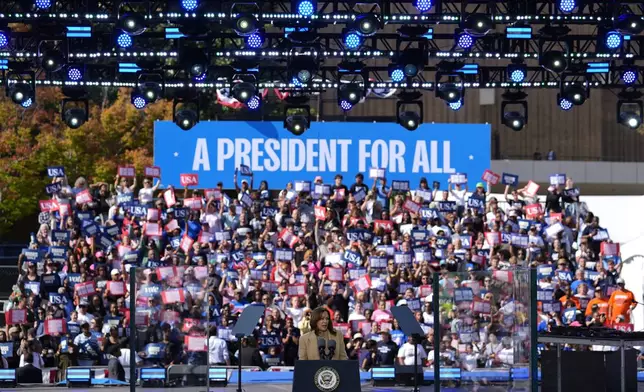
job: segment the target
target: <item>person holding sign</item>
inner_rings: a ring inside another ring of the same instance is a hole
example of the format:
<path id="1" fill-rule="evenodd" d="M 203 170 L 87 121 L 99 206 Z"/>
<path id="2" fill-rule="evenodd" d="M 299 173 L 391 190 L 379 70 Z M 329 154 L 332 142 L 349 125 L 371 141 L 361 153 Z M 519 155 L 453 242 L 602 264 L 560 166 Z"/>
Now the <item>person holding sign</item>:
<path id="1" fill-rule="evenodd" d="M 139 190 L 138 199 L 139 197 L 139 203 L 144 206 L 152 206 L 154 196 L 154 192 L 156 192 L 162 182 L 158 179 L 156 180 L 156 184 L 152 185 L 152 179 L 146 177 L 143 182 L 143 188 Z"/>
<path id="2" fill-rule="evenodd" d="M 300 360 L 320 360 L 322 355 L 329 355 L 331 360 L 348 360 L 343 336 L 338 331 L 333 328 L 331 317 L 329 311 L 323 307 L 318 307 L 312 311 L 310 320 L 311 326 L 311 331 L 301 336 L 299 340 L 299 345 L 298 356 Z M 324 342 L 323 347 L 324 351 L 318 349 L 318 338 L 322 338 Z M 335 351 L 329 352 L 329 343 L 332 339 L 335 343 Z"/>
<path id="3" fill-rule="evenodd" d="M 253 188 L 254 177 L 253 173 L 246 174 L 251 178 L 250 185 L 247 179 L 243 179 L 241 182 L 241 188 L 239 187 L 238 182 L 238 171 L 236 168 L 234 176 L 234 181 L 235 189 L 238 193 L 238 200 L 241 201 L 244 194 L 248 194 L 249 195 Z"/>
<path id="4" fill-rule="evenodd" d="M 348 197 L 349 191 L 347 187 L 342 183 L 343 179 L 343 175 L 337 174 L 334 179 L 334 184 L 331 189 L 332 193 L 331 199 L 333 208 L 341 219 L 344 217 L 345 211 L 348 205 Z"/>

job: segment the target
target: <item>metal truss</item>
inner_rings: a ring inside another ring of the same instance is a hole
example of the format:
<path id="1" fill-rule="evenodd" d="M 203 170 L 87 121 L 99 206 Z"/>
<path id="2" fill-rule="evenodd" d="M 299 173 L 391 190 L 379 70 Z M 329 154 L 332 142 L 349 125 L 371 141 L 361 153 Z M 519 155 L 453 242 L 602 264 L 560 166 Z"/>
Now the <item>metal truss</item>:
<path id="1" fill-rule="evenodd" d="M 638 89 L 644 87 L 644 71 L 636 69 L 637 79 L 634 84 L 625 85 L 620 78 L 624 68 L 612 65 L 605 73 L 588 73 L 574 67 L 562 75 L 555 75 L 539 67 L 527 67 L 527 78 L 522 83 L 514 83 L 509 78 L 506 67 L 492 66 L 480 66 L 474 74 L 457 71 L 445 73 L 444 69 L 435 66 L 427 67 L 413 80 L 401 83 L 390 82 L 387 67 L 367 67 L 363 74 L 366 78 L 357 77 L 352 80 L 343 79 L 337 67 L 326 66 L 319 69 L 315 74 L 311 83 L 303 85 L 292 84 L 292 70 L 285 66 L 262 66 L 255 75 L 257 88 L 275 88 L 285 91 L 297 91 L 309 93 L 316 93 L 337 89 L 342 83 L 353 82 L 370 89 L 433 90 L 442 84 L 462 85 L 464 89 L 493 88 L 518 89 L 558 89 L 571 83 L 580 84 L 590 89 L 603 88 L 622 89 L 627 87 Z M 139 77 L 142 73 L 160 75 L 160 84 L 167 89 L 208 90 L 230 88 L 235 84 L 235 79 L 230 77 L 232 73 L 225 67 L 216 67 L 209 70 L 207 79 L 199 82 L 192 81 L 185 77 L 184 69 L 173 67 L 165 67 L 132 73 L 120 73 L 119 68 L 102 65 L 86 65 L 84 81 L 74 82 L 66 80 L 64 71 L 47 75 L 43 73 L 36 74 L 35 81 L 36 88 L 51 87 L 78 87 L 90 89 L 97 87 L 136 87 L 139 83 Z M 0 87 L 5 87 L 16 82 L 10 70 L 5 70 L 0 73 Z M 462 65 L 458 63 L 449 65 Z"/>
<path id="2" fill-rule="evenodd" d="M 598 0 L 587 0 L 571 13 L 563 13 L 558 9 L 556 0 L 472 0 L 468 1 L 454 0 L 437 0 L 429 12 L 420 14 L 412 5 L 412 1 L 375 0 L 345 1 L 318 1 L 317 12 L 310 17 L 304 17 L 294 13 L 291 5 L 297 2 L 286 0 L 234 1 L 202 0 L 200 8 L 193 12 L 186 12 L 180 8 L 178 0 L 139 1 L 99 0 L 56 0 L 50 10 L 36 10 L 31 0 L 5 0 L 0 3 L 0 22 L 29 24 L 43 22 L 116 24 L 120 14 L 128 10 L 137 11 L 147 16 L 148 23 L 155 25 L 166 23 L 198 19 L 208 22 L 222 23 L 231 20 L 240 12 L 251 12 L 256 15 L 261 23 L 268 24 L 293 23 L 301 25 L 313 24 L 319 27 L 352 21 L 355 15 L 368 12 L 378 14 L 384 23 L 409 24 L 460 23 L 468 14 L 483 13 L 490 15 L 498 24 L 511 24 L 519 22 L 527 22 L 531 24 L 548 24 L 554 22 L 564 22 L 570 24 L 591 24 L 604 23 L 621 14 L 644 15 L 644 6 L 641 1 L 631 0 L 612 1 Z"/>
<path id="3" fill-rule="evenodd" d="M 266 33 L 263 47 L 259 49 L 247 48 L 242 38 L 233 33 L 224 32 L 212 33 L 197 37 L 165 38 L 174 36 L 164 32 L 148 32 L 135 37 L 133 48 L 121 49 L 116 46 L 115 35 L 111 32 L 93 34 L 91 38 L 68 38 L 63 31 L 40 30 L 36 28 L 30 32 L 12 34 L 11 44 L 6 50 L 0 50 L 0 59 L 18 60 L 33 59 L 39 57 L 39 48 L 42 42 L 52 43 L 67 50 L 69 62 L 104 63 L 127 61 L 134 62 L 155 57 L 160 60 L 178 57 L 182 47 L 187 45 L 202 48 L 214 64 L 224 60 L 238 59 L 261 60 L 287 60 L 296 48 L 308 48 L 297 53 L 314 56 L 320 59 L 395 59 L 407 48 L 415 44 L 410 41 L 403 41 L 398 34 L 379 34 L 366 38 L 359 50 L 346 50 L 341 33 L 317 33 L 315 42 L 298 44 L 292 42 L 281 33 Z M 448 58 L 477 60 L 522 59 L 538 59 L 542 51 L 555 50 L 566 52 L 572 59 L 599 60 L 604 61 L 620 59 L 627 61 L 644 60 L 644 36 L 630 36 L 618 51 L 607 51 L 601 43 L 601 39 L 593 35 L 566 35 L 555 40 L 537 31 L 530 39 L 510 39 L 501 33 L 493 33 L 477 39 L 471 50 L 464 50 L 455 46 L 454 34 L 432 34 L 432 39 L 425 40 L 427 59 L 441 59 Z"/>

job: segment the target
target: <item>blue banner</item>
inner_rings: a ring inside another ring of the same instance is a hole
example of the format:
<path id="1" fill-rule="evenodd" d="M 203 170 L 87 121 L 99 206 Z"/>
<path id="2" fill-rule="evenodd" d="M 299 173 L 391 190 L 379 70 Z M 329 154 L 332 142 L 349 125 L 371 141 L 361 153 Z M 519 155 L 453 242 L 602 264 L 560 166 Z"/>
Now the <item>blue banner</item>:
<path id="1" fill-rule="evenodd" d="M 367 173 L 372 168 L 383 168 L 389 184 L 394 180 L 409 180 L 412 188 L 416 188 L 421 177 L 446 184 L 450 174 L 467 173 L 470 189 L 474 189 L 484 170 L 490 168 L 490 126 L 485 124 L 423 124 L 414 132 L 405 131 L 400 125 L 389 123 L 315 123 L 302 136 L 295 136 L 283 128 L 282 122 L 201 122 L 187 133 L 171 122 L 156 122 L 154 140 L 154 164 L 161 168 L 163 185 L 180 187 L 180 174 L 195 173 L 199 176 L 199 188 L 213 188 L 221 181 L 225 188 L 232 188 L 234 171 L 242 165 L 247 165 L 258 181 L 265 180 L 273 187 L 283 187 L 286 183 L 299 180 L 308 181 L 319 175 L 323 177 L 324 183 L 331 184 L 336 173 L 344 175 L 346 184 L 353 184 L 353 178 L 358 172 Z"/>

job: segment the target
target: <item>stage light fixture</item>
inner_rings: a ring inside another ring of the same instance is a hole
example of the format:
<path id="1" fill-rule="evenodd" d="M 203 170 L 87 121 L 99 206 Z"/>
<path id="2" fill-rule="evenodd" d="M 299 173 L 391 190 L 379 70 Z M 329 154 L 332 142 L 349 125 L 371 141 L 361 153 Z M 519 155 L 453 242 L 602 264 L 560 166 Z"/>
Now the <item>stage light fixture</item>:
<path id="1" fill-rule="evenodd" d="M 117 45 L 121 48 L 126 49 L 131 47 L 133 43 L 132 37 L 128 34 L 124 32 L 122 32 L 117 36 L 116 41 Z"/>
<path id="2" fill-rule="evenodd" d="M 45 10 L 50 8 L 52 5 L 52 1 L 50 0 L 34 0 L 34 5 L 37 9 L 41 10 Z"/>
<path id="3" fill-rule="evenodd" d="M 68 66 L 67 71 L 67 76 L 68 80 L 77 82 L 83 79 L 83 75 L 84 75 L 83 69 L 79 66 Z"/>
<path id="4" fill-rule="evenodd" d="M 249 100 L 257 94 L 257 90 L 254 84 L 247 82 L 238 82 L 233 86 L 232 91 L 232 96 L 238 101 L 242 103 L 247 104 Z"/>
<path id="5" fill-rule="evenodd" d="M 510 64 L 507 69 L 507 73 L 511 81 L 515 83 L 520 83 L 524 81 L 527 75 L 527 66 L 524 64 Z"/>
<path id="6" fill-rule="evenodd" d="M 559 94 L 557 94 L 557 103 L 560 108 L 561 109 L 565 111 L 572 109 L 573 105 L 573 103 L 564 97 L 563 97 Z"/>
<path id="7" fill-rule="evenodd" d="M 604 38 L 604 43 L 607 49 L 611 50 L 615 50 L 621 47 L 622 46 L 623 38 L 621 34 L 619 32 L 615 31 L 610 31 L 608 32 L 607 32 Z"/>
<path id="8" fill-rule="evenodd" d="M 345 101 L 344 99 L 339 101 L 339 105 L 342 110 L 346 112 L 350 111 L 353 107 L 353 104 L 352 104 L 346 100 Z"/>
<path id="9" fill-rule="evenodd" d="M 563 97 L 569 101 L 574 105 L 578 106 L 583 105 L 588 97 L 588 93 L 587 89 L 582 85 L 578 83 L 572 83 L 562 88 L 561 95 Z"/>
<path id="10" fill-rule="evenodd" d="M 291 72 L 290 76 L 296 86 L 300 87 L 311 82 L 315 73 L 316 73 L 319 68 L 319 64 L 316 58 L 310 56 L 296 55 L 300 52 L 292 52 L 289 58 L 288 68 Z M 310 50 L 307 48 L 301 47 L 296 50 Z"/>
<path id="11" fill-rule="evenodd" d="M 363 36 L 373 36 L 378 30 L 381 25 L 380 21 L 376 15 L 371 13 L 366 14 L 362 14 L 357 16 L 354 24 L 357 32 Z"/>
<path id="12" fill-rule="evenodd" d="M 617 104 L 617 122 L 631 129 L 636 129 L 640 127 L 643 121 L 644 107 L 642 100 L 619 100 Z"/>
<path id="13" fill-rule="evenodd" d="M 431 9 L 433 5 L 432 0 L 414 0 L 414 5 L 417 10 L 422 13 L 427 12 Z"/>
<path id="14" fill-rule="evenodd" d="M 245 37 L 245 41 L 246 45 L 247 48 L 256 49 L 260 48 L 263 46 L 264 42 L 264 35 L 258 32 L 255 32 Z"/>
<path id="15" fill-rule="evenodd" d="M 442 99 L 448 103 L 455 103 L 459 101 L 462 101 L 463 97 L 463 87 L 453 83 L 444 83 L 439 86 L 437 91 L 437 95 Z"/>
<path id="16" fill-rule="evenodd" d="M 237 34 L 241 36 L 247 36 L 257 31 L 258 27 L 258 22 L 256 18 L 251 14 L 240 14 L 235 21 L 235 27 L 234 29 Z"/>
<path id="17" fill-rule="evenodd" d="M 463 28 L 465 32 L 474 37 L 480 37 L 485 35 L 489 32 L 494 28 L 494 23 L 487 15 L 479 13 L 475 13 L 468 16 L 466 18 L 463 25 Z"/>
<path id="18" fill-rule="evenodd" d="M 56 49 L 52 49 L 44 52 L 41 57 L 41 65 L 44 70 L 48 72 L 54 72 L 58 71 L 64 67 L 65 63 L 65 56 L 61 51 Z"/>
<path id="19" fill-rule="evenodd" d="M 5 31 L 0 30 L 0 49 L 3 49 L 8 47 L 9 43 L 9 34 Z"/>
<path id="20" fill-rule="evenodd" d="M 8 89 L 9 95 L 12 101 L 16 104 L 20 105 L 30 99 L 34 97 L 34 92 L 33 88 L 31 84 L 25 81 L 18 81 L 10 85 Z"/>
<path id="21" fill-rule="evenodd" d="M 34 101 L 34 99 L 32 98 L 28 98 L 28 99 L 21 103 L 21 106 L 26 109 L 31 107 L 33 105 Z"/>
<path id="22" fill-rule="evenodd" d="M 463 101 L 461 100 L 459 100 L 459 101 L 451 103 L 448 103 L 448 105 L 453 111 L 457 111 L 461 109 L 463 105 Z"/>
<path id="23" fill-rule="evenodd" d="M 198 114 L 193 110 L 188 108 L 184 108 L 176 112 L 174 119 L 175 124 L 179 126 L 182 130 L 187 131 L 193 128 L 199 121 Z"/>
<path id="24" fill-rule="evenodd" d="M 195 11 L 199 6 L 199 1 L 197 0 L 181 0 L 181 7 L 186 11 L 190 11 L 188 12 Z"/>
<path id="25" fill-rule="evenodd" d="M 566 70 L 568 67 L 568 61 L 564 53 L 560 51 L 547 51 L 540 56 L 539 61 L 541 67 L 549 71 L 559 74 Z"/>
<path id="26" fill-rule="evenodd" d="M 362 38 L 357 32 L 353 30 L 349 30 L 344 33 L 344 38 L 343 38 L 345 49 L 355 50 L 359 48 L 362 43 Z"/>
<path id="27" fill-rule="evenodd" d="M 283 112 L 284 120 L 283 125 L 286 130 L 297 136 L 302 135 L 311 125 L 311 110 L 308 104 L 308 96 L 295 94 L 286 98 L 287 105 L 284 108 Z"/>
<path id="28" fill-rule="evenodd" d="M 180 51 L 179 58 L 182 65 L 191 78 L 196 78 L 206 74 L 210 65 L 210 61 L 206 53 L 203 49 L 194 47 L 185 47 Z"/>
<path id="29" fill-rule="evenodd" d="M 338 99 L 341 103 L 341 101 L 345 100 L 353 106 L 357 104 L 362 100 L 364 96 L 364 92 L 363 88 L 356 83 L 344 83 L 339 86 L 338 91 Z"/>
<path id="30" fill-rule="evenodd" d="M 247 108 L 251 110 L 256 110 L 260 108 L 261 104 L 261 100 L 259 96 L 254 96 L 250 98 L 246 104 Z"/>
<path id="31" fill-rule="evenodd" d="M 297 7 L 297 13 L 302 16 L 312 16 L 316 8 L 316 3 L 313 1 L 308 0 L 304 0 L 296 3 Z"/>
<path id="32" fill-rule="evenodd" d="M 474 46 L 475 41 L 474 37 L 464 32 L 462 32 L 456 35 L 456 45 L 460 48 L 466 50 L 470 49 Z"/>
<path id="33" fill-rule="evenodd" d="M 423 104 L 421 100 L 422 96 L 421 92 L 416 91 L 414 92 L 403 92 L 398 95 L 398 100 L 396 103 L 396 120 L 399 125 L 410 131 L 415 131 L 420 125 L 422 123 L 424 110 Z M 415 106 L 418 110 L 412 110 Z"/>
<path id="34" fill-rule="evenodd" d="M 306 116 L 302 115 L 293 115 L 286 118 L 285 123 L 285 127 L 288 131 L 297 136 L 301 135 L 308 129 L 309 125 Z"/>
<path id="35" fill-rule="evenodd" d="M 147 102 L 145 98 L 139 89 L 134 89 L 131 94 L 131 103 L 135 108 L 140 110 L 141 109 L 145 108 L 147 106 Z"/>
<path id="36" fill-rule="evenodd" d="M 389 66 L 389 75 L 393 82 L 398 83 L 403 81 L 405 77 L 405 73 L 402 67 L 398 65 L 394 64 L 393 64 Z"/>
<path id="37" fill-rule="evenodd" d="M 577 5 L 575 0 L 558 0 L 558 7 L 560 11 L 565 13 L 569 13 L 573 11 Z"/>
<path id="38" fill-rule="evenodd" d="M 130 35 L 139 35 L 143 33 L 146 29 L 145 24 L 145 19 L 143 15 L 138 13 L 126 13 L 120 17 L 118 23 L 118 27 L 124 32 Z"/>
<path id="39" fill-rule="evenodd" d="M 87 120 L 87 113 L 84 109 L 80 108 L 72 108 L 65 111 L 64 116 L 64 121 L 70 129 L 76 129 L 83 125 Z"/>
<path id="40" fill-rule="evenodd" d="M 616 30 L 625 35 L 636 35 L 641 33 L 644 29 L 644 24 L 640 15 L 628 14 L 624 14 L 619 16 L 616 20 L 614 24 Z"/>
<path id="41" fill-rule="evenodd" d="M 519 131 L 523 129 L 526 123 L 524 116 L 518 112 L 508 112 L 504 113 L 503 120 L 503 124 L 515 131 Z"/>
<path id="42" fill-rule="evenodd" d="M 160 84 L 155 82 L 144 82 L 139 86 L 142 95 L 148 103 L 153 103 L 161 96 L 162 88 Z"/>
<path id="43" fill-rule="evenodd" d="M 624 84 L 629 85 L 634 84 L 637 80 L 637 76 L 638 74 L 636 70 L 632 69 L 627 69 L 625 70 L 624 70 L 621 76 L 622 82 L 623 80 Z"/>

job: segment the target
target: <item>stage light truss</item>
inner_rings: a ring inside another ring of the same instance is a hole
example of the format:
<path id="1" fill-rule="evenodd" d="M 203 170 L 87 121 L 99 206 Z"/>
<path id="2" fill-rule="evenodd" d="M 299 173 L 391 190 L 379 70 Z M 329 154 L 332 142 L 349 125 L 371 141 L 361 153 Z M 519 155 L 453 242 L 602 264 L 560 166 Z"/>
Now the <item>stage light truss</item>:
<path id="1" fill-rule="evenodd" d="M 363 0 L 359 2 L 361 6 L 370 5 L 380 14 L 384 23 L 406 24 L 411 23 L 460 23 L 463 17 L 472 13 L 486 13 L 491 15 L 494 22 L 498 24 L 511 24 L 517 22 L 528 22 L 532 24 L 545 24 L 554 21 L 559 21 L 571 24 L 590 24 L 603 21 L 621 13 L 629 13 L 641 16 L 644 12 L 642 2 L 633 0 L 622 0 L 618 2 L 607 2 L 603 0 L 585 0 L 569 13 L 562 11 L 558 6 L 558 0 L 517 0 L 469 2 L 458 0 L 435 0 L 431 9 L 426 12 L 421 12 L 413 6 L 413 1 L 392 1 L 388 0 L 370 1 Z M 19 0 L 5 0 L 0 3 L 0 22 L 13 23 L 32 23 L 31 20 L 48 21 L 57 20 L 78 23 L 118 23 L 118 5 L 122 2 L 100 1 L 57 0 L 49 9 L 39 9 L 33 6 L 34 2 Z M 314 23 L 322 26 L 331 24 L 351 22 L 360 12 L 354 5 L 356 1 L 318 1 L 317 9 L 310 15 L 304 16 L 293 11 L 290 0 L 264 0 L 244 3 L 256 3 L 258 7 L 257 17 L 260 22 L 268 24 L 287 22 L 303 24 Z M 235 18 L 236 14 L 230 10 L 235 1 L 222 1 L 216 0 L 202 1 L 196 9 L 187 11 L 179 6 L 180 1 L 137 1 L 132 3 L 144 4 L 146 20 L 151 25 L 196 18 L 201 18 L 211 22 L 225 22 Z"/>
<path id="2" fill-rule="evenodd" d="M 526 68 L 526 77 L 523 82 L 515 83 L 509 78 L 507 66 L 481 66 L 471 63 L 464 64 L 460 71 L 451 72 L 458 75 L 465 89 L 491 88 L 560 89 L 562 78 L 534 65 Z M 322 66 L 313 74 L 311 83 L 293 83 L 291 70 L 285 66 L 264 66 L 258 70 L 256 87 L 261 88 L 275 88 L 285 91 L 296 91 L 314 93 L 337 89 L 341 84 L 341 76 L 336 66 Z M 84 81 L 70 81 L 60 72 L 50 74 L 48 78 L 44 73 L 36 74 L 35 88 L 71 86 L 90 89 L 97 87 L 125 87 L 134 88 L 138 86 L 138 75 L 141 73 L 119 72 L 123 68 L 101 65 L 86 65 Z M 592 89 L 601 88 L 642 88 L 644 84 L 644 71 L 637 69 L 634 82 L 626 84 L 621 77 L 624 71 L 633 69 L 620 66 L 612 66 L 607 63 L 593 63 L 601 67 L 592 67 L 587 64 L 578 64 L 576 69 L 564 74 L 564 85 L 572 83 L 582 83 Z M 231 88 L 235 83 L 224 76 L 226 67 L 209 70 L 209 77 L 199 83 L 186 78 L 184 68 L 168 66 L 153 72 L 162 72 L 165 76 L 163 81 L 159 83 L 162 88 L 175 89 L 196 89 L 206 91 L 216 89 Z M 367 88 L 394 88 L 404 90 L 435 90 L 438 70 L 437 66 L 427 66 L 410 82 L 395 83 L 390 80 L 388 67 L 367 67 L 365 71 L 368 75 Z M 0 87 L 4 88 L 9 81 L 10 71 L 0 71 Z"/>
<path id="3" fill-rule="evenodd" d="M 136 36 L 137 46 L 125 49 L 117 47 L 112 33 L 94 34 L 91 39 L 66 38 L 64 34 L 49 36 L 48 40 L 67 42 L 69 60 L 74 61 L 93 62 L 119 61 L 152 58 L 171 58 L 178 57 L 181 46 L 188 42 L 203 43 L 204 50 L 214 64 L 217 60 L 241 58 L 263 60 L 287 60 L 294 45 L 280 33 L 264 33 L 264 46 L 260 49 L 249 49 L 239 36 L 233 33 L 213 33 L 195 38 L 188 37 L 168 39 L 166 32 L 150 32 Z M 505 34 L 491 34 L 478 38 L 470 50 L 456 49 L 454 34 L 432 34 L 432 39 L 426 39 L 428 59 L 458 58 L 469 59 L 539 59 L 540 47 L 546 50 L 566 47 L 571 59 L 611 59 L 644 60 L 644 36 L 631 36 L 624 40 L 622 47 L 618 50 L 608 52 L 595 35 L 567 35 L 554 41 L 548 41 L 546 37 L 536 33 L 529 39 L 506 38 Z M 403 44 L 397 51 L 396 42 L 400 35 L 382 33 L 366 38 L 358 50 L 346 50 L 341 33 L 317 33 L 315 43 L 305 45 L 320 49 L 304 53 L 327 59 L 371 59 L 376 58 L 395 59 L 405 48 Z M 0 57 L 9 60 L 38 58 L 39 33 L 12 33 L 12 46 L 0 50 Z"/>

